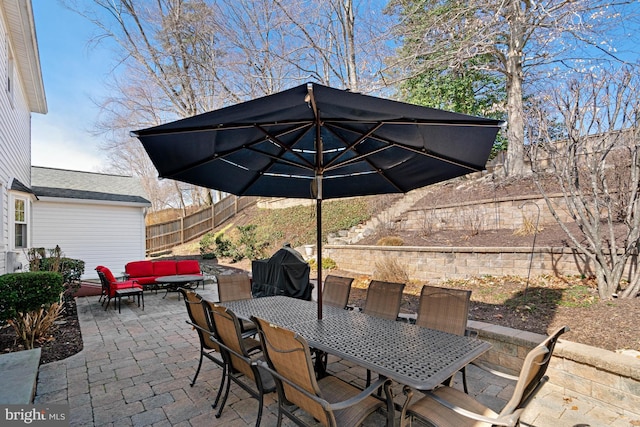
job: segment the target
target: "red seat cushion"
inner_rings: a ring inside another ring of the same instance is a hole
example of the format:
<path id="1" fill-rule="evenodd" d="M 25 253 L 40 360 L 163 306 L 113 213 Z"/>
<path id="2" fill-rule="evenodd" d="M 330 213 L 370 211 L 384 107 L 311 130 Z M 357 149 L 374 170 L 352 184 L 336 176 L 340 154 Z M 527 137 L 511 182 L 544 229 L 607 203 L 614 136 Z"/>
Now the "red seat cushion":
<path id="1" fill-rule="evenodd" d="M 176 265 L 176 261 L 153 261 L 153 276 L 159 277 L 160 276 L 168 276 L 177 274 Z"/>
<path id="2" fill-rule="evenodd" d="M 177 275 L 197 275 L 201 274 L 200 266 L 197 260 L 182 260 L 177 262 Z"/>
<path id="3" fill-rule="evenodd" d="M 155 281 L 156 277 L 154 276 L 151 276 L 147 277 L 130 277 L 131 280 L 134 280 L 141 285 L 155 284 L 157 282 Z"/>
<path id="4" fill-rule="evenodd" d="M 109 290 L 109 297 L 111 298 L 115 297 L 115 294 L 116 290 L 124 289 L 135 288 L 143 289 L 143 287 L 139 284 L 132 280 L 127 281 L 123 282 L 118 282 L 110 283 Z"/>
<path id="5" fill-rule="evenodd" d="M 153 267 L 153 263 L 150 261 L 133 261 L 135 262 L 130 262 L 125 265 L 125 271 L 129 276 L 133 278 L 138 277 L 145 277 L 154 276 Z"/>

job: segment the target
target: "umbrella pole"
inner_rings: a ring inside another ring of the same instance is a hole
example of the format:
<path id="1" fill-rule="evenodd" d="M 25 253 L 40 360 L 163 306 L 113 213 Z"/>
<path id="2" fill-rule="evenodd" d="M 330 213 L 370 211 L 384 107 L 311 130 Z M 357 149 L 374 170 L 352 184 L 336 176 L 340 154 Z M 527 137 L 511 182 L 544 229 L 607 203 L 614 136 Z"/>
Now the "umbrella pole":
<path id="1" fill-rule="evenodd" d="M 317 262 L 316 261 L 317 269 L 317 284 L 318 288 L 317 292 L 318 318 L 321 321 L 323 312 L 322 305 L 323 284 L 322 279 L 322 200 L 319 196 L 316 199 L 316 215 L 317 231 L 316 229 L 317 237 L 317 250 L 316 254 Z"/>

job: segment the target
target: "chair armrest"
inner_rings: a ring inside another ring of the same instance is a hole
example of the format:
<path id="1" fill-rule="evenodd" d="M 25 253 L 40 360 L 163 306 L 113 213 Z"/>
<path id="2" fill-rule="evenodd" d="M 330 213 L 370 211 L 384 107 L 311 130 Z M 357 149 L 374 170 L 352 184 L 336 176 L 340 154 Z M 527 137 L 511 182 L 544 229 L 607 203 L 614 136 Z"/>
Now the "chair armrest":
<path id="1" fill-rule="evenodd" d="M 184 321 L 195 329 L 197 329 L 207 334 L 211 334 L 211 331 L 200 326 L 194 323 L 189 320 Z"/>
<path id="2" fill-rule="evenodd" d="M 334 403 L 330 403 L 314 394 L 310 393 L 298 385 L 269 367 L 269 366 L 264 360 L 258 360 L 253 363 L 264 369 L 277 379 L 288 384 L 299 392 L 318 403 L 326 410 L 338 410 L 347 408 L 360 402 L 372 394 L 380 387 L 392 381 L 390 380 L 380 378 L 375 382 L 355 396 L 344 401 Z"/>
<path id="3" fill-rule="evenodd" d="M 328 410 L 330 409 L 330 403 L 325 400 L 320 398 L 314 394 L 309 393 L 306 389 L 303 388 L 284 377 L 274 370 L 270 368 L 268 364 L 263 360 L 257 360 L 252 363 L 265 370 L 280 381 L 286 382 L 286 383 L 299 392 L 308 397 L 323 407 L 323 409 Z"/>
<path id="4" fill-rule="evenodd" d="M 344 409 L 359 403 L 369 396 L 375 392 L 386 383 L 390 383 L 392 380 L 385 379 L 380 377 L 368 387 L 363 390 L 357 395 L 344 401 L 330 404 L 331 410 L 339 410 Z"/>
<path id="5" fill-rule="evenodd" d="M 469 363 L 489 373 L 499 377 L 511 380 L 516 381 L 518 380 L 518 376 L 516 376 L 499 371 L 489 367 L 481 362 L 475 360 Z"/>
<path id="6" fill-rule="evenodd" d="M 440 404 L 465 417 L 490 424 L 490 425 L 509 426 L 515 426 L 524 408 L 519 409 L 510 414 L 498 416 L 499 417 L 493 418 L 484 416 L 465 409 L 451 403 L 430 391 L 423 393 Z"/>

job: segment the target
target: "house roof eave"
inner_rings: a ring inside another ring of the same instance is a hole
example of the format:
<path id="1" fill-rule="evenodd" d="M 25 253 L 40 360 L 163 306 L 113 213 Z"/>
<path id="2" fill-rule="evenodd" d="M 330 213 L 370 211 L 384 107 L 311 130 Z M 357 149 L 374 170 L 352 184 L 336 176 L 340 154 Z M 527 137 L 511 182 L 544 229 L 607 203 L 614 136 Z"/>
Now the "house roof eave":
<path id="1" fill-rule="evenodd" d="M 4 9 L 9 33 L 12 44 L 12 51 L 16 59 L 17 68 L 21 76 L 20 80 L 24 85 L 27 101 L 31 112 L 46 114 L 48 110 L 42 75 L 33 10 L 31 0 L 4 0 L 0 4 Z"/>

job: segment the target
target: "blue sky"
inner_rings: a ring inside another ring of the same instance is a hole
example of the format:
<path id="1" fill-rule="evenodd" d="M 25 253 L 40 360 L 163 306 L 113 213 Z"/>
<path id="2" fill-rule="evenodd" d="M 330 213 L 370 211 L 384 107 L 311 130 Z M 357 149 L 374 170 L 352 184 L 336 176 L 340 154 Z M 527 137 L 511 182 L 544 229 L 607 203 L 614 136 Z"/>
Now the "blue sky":
<path id="1" fill-rule="evenodd" d="M 32 165 L 87 171 L 98 171 L 103 168 L 102 161 L 106 154 L 100 150 L 101 137 L 94 137 L 90 131 L 95 123 L 99 110 L 90 99 L 100 99 L 105 89 L 104 81 L 110 70 L 112 56 L 107 46 L 95 46 L 87 44 L 95 30 L 87 20 L 64 8 L 55 0 L 32 0 L 44 84 L 48 107 L 48 114 L 32 114 Z"/>
<path id="2" fill-rule="evenodd" d="M 103 162 L 107 154 L 101 148 L 102 137 L 92 135 L 92 130 L 99 114 L 99 108 L 94 105 L 92 99 L 101 100 L 106 90 L 105 81 L 113 66 L 113 56 L 106 41 L 96 46 L 89 43 L 96 30 L 91 23 L 84 18 L 62 7 L 57 0 L 32 0 L 33 5 L 42 71 L 49 113 L 45 115 L 32 114 L 32 165 L 87 171 L 104 171 L 107 162 Z M 629 42 L 632 52 L 626 52 L 632 62 L 638 61 L 638 46 Z"/>

